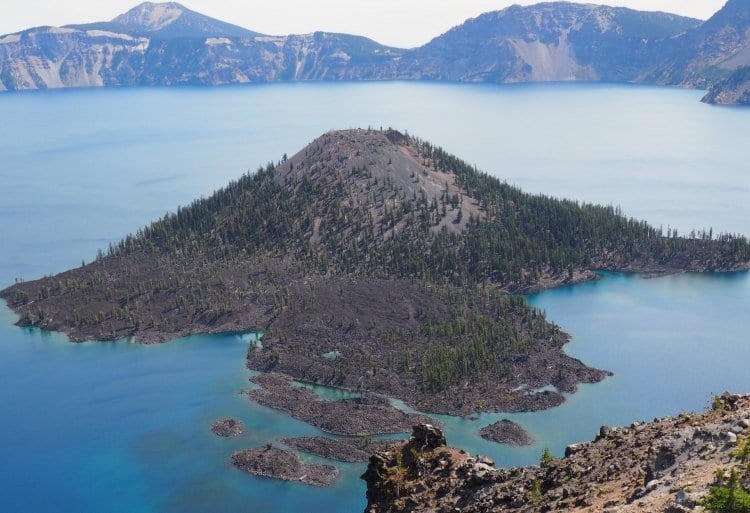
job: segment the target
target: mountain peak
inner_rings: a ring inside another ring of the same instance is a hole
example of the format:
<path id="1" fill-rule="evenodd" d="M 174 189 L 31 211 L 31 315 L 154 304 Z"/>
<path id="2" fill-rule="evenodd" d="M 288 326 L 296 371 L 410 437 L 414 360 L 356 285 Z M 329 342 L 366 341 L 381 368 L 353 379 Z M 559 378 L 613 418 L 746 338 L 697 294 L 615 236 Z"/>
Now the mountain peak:
<path id="1" fill-rule="evenodd" d="M 144 2 L 115 18 L 110 22 L 88 25 L 84 28 L 100 28 L 128 33 L 132 35 L 151 36 L 163 39 L 217 37 L 254 37 L 258 34 L 247 29 L 212 18 L 191 10 L 177 2 Z"/>
<path id="2" fill-rule="evenodd" d="M 158 3 L 152 2 L 144 2 L 125 13 L 113 19 L 112 22 L 129 27 L 146 31 L 156 31 L 161 30 L 170 25 L 180 18 L 183 14 L 189 10 L 180 4 L 175 2 Z"/>

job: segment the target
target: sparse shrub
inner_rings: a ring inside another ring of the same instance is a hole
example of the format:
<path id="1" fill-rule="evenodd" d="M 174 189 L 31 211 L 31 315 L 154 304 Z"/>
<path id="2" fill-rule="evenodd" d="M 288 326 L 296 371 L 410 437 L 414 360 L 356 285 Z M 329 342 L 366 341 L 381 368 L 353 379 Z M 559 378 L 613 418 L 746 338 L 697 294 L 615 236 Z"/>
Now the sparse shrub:
<path id="1" fill-rule="evenodd" d="M 543 498 L 540 481 L 537 479 L 532 480 L 531 488 L 529 494 L 529 499 L 533 504 L 537 504 L 541 502 Z"/>
<path id="2" fill-rule="evenodd" d="M 750 513 L 750 494 L 741 486 L 739 474 L 736 469 L 732 470 L 728 479 L 724 475 L 723 470 L 717 471 L 717 484 L 711 487 L 709 494 L 700 501 L 700 505 L 712 512 L 719 513 Z"/>

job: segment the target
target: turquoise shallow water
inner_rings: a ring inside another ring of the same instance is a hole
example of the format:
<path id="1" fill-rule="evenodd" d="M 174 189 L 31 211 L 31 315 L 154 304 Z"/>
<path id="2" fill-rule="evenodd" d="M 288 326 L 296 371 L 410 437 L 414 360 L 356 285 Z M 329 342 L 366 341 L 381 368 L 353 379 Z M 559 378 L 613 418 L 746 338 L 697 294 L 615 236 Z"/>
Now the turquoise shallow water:
<path id="1" fill-rule="evenodd" d="M 213 89 L 148 89 L 0 94 L 0 285 L 66 269 L 149 220 L 218 187 L 245 170 L 299 148 L 325 130 L 355 126 L 394 126 L 431 140 L 527 190 L 622 205 L 626 212 L 682 231 L 711 225 L 717 230 L 750 233 L 750 186 L 745 143 L 750 110 L 711 108 L 698 103 L 700 92 L 606 85 L 540 85 L 501 87 L 390 83 L 386 84 L 305 84 Z M 316 430 L 279 413 L 253 405 L 237 392 L 249 386 L 243 358 L 249 340 L 233 335 L 196 337 L 156 346 L 115 343 L 69 344 L 59 335 L 13 327 L 13 314 L 0 306 L 0 449 L 0 511 L 59 512 L 353 512 L 364 508 L 362 465 L 342 465 L 342 479 L 328 491 L 254 478 L 232 469 L 227 458 L 234 450 L 284 436 L 317 434 Z M 486 414 L 478 421 L 445 418 L 449 441 L 509 465 L 535 462 L 544 446 L 559 453 L 565 444 L 590 438 L 602 423 L 618 424 L 705 407 L 710 393 L 725 389 L 748 390 L 750 275 L 744 273 L 728 275 L 683 275 L 654 279 L 608 274 L 600 282 L 549 291 L 529 299 L 575 337 L 566 351 L 589 364 L 614 371 L 615 376 L 600 384 L 584 386 L 559 409 L 509 416 L 524 425 L 538 441 L 530 449 L 511 449 L 484 442 L 475 433 L 480 426 L 503 416 Z M 207 428 L 214 419 L 228 414 L 243 419 L 249 435 L 235 440 L 216 439 Z"/>

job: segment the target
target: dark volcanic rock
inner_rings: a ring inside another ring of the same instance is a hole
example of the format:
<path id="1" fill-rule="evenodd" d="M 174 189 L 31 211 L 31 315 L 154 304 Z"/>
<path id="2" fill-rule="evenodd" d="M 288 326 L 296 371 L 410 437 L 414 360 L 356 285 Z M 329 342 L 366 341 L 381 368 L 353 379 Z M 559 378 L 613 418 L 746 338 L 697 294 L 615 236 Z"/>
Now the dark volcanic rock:
<path id="1" fill-rule="evenodd" d="M 485 427 L 480 430 L 480 434 L 482 438 L 499 443 L 517 446 L 527 446 L 533 444 L 534 440 L 521 426 L 507 419 L 504 419 L 495 423 Z"/>
<path id="2" fill-rule="evenodd" d="M 282 439 L 283 443 L 300 451 L 337 461 L 356 463 L 367 462 L 372 454 L 383 450 L 399 442 L 395 440 L 375 440 L 362 437 L 341 439 L 334 439 L 323 437 L 301 437 L 299 438 L 288 438 Z"/>
<path id="3" fill-rule="evenodd" d="M 229 418 L 226 418 L 215 421 L 211 426 L 211 430 L 218 436 L 223 437 L 234 437 L 242 434 L 244 427 L 241 421 Z"/>
<path id="4" fill-rule="evenodd" d="M 289 481 L 297 481 L 316 486 L 330 486 L 336 479 L 339 473 L 337 468 L 329 465 L 309 464 L 304 464 L 296 454 L 275 447 L 268 446 L 235 452 L 232 456 L 232 464 L 242 470 L 260 476 Z"/>
<path id="5" fill-rule="evenodd" d="M 330 401 L 319 400 L 316 393 L 308 389 L 295 386 L 289 376 L 273 373 L 255 376 L 252 381 L 261 385 L 261 389 L 251 390 L 247 393 L 251 399 L 265 406 L 286 411 L 293 417 L 306 422 L 326 432 L 334 434 L 350 436 L 364 436 L 382 433 L 395 433 L 408 432 L 414 424 L 432 421 L 424 415 L 406 413 L 394 408 L 386 398 L 376 396 Z"/>
<path id="6" fill-rule="evenodd" d="M 410 441 L 411 443 L 424 449 L 434 449 L 446 445 L 446 439 L 441 429 L 429 424 L 421 424 L 414 427 Z"/>

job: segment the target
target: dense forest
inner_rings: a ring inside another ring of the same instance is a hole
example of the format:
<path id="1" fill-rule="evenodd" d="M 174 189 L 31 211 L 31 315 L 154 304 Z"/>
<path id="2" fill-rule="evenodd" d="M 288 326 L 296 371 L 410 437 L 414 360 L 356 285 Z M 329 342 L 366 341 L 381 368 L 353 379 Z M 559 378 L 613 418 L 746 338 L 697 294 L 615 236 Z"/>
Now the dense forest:
<path id="1" fill-rule="evenodd" d="M 392 130 L 350 130 L 325 134 L 294 156 L 245 175 L 224 188 L 145 227 L 98 255 L 94 262 L 53 277 L 17 284 L 1 293 L 21 315 L 21 324 L 65 331 L 73 340 L 135 338 L 145 341 L 161 341 L 192 333 L 260 329 L 266 333 L 262 349 L 250 350 L 249 364 L 256 369 L 281 371 L 306 380 L 385 392 L 439 412 L 476 410 L 478 401 L 490 408 L 528 407 L 560 401 L 560 397 L 520 398 L 508 392 L 521 384 L 573 390 L 577 382 L 601 379 L 605 375 L 565 356 L 561 350 L 567 336 L 519 298 L 507 295 L 594 278 L 597 269 L 657 272 L 734 270 L 748 268 L 750 245 L 745 237 L 700 232 L 682 236 L 670 229 L 666 233 L 623 215 L 618 209 L 526 194 L 426 142 Z M 475 391 L 466 391 L 465 382 L 474 384 Z"/>

